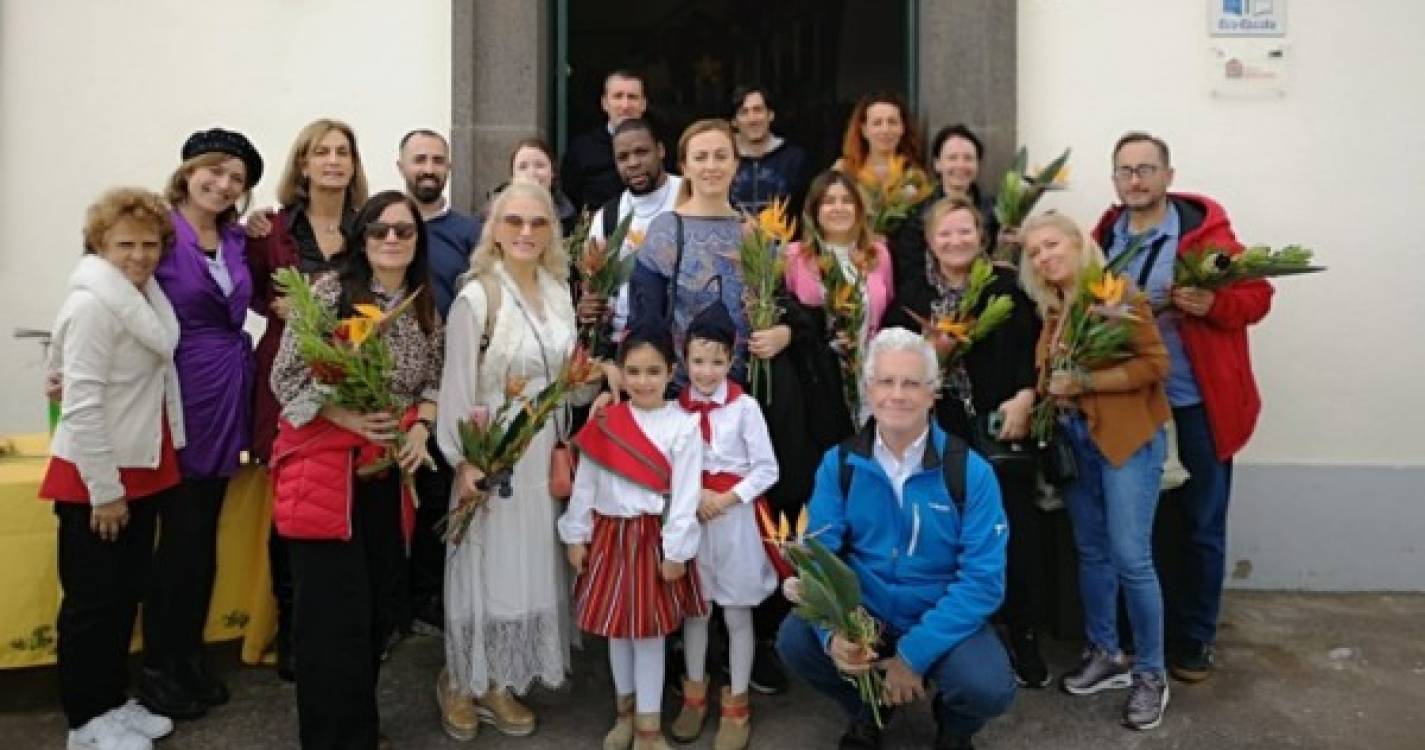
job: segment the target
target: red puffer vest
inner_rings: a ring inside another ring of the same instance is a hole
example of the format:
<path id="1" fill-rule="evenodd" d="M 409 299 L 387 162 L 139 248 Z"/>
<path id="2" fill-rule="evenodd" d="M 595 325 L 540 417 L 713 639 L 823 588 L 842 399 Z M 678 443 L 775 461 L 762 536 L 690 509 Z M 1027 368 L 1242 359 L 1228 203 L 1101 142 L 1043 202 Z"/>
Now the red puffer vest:
<path id="1" fill-rule="evenodd" d="M 384 448 L 319 416 L 303 427 L 295 427 L 285 419 L 280 419 L 270 469 L 274 500 L 273 518 L 278 533 L 285 538 L 304 540 L 350 540 L 352 536 L 351 507 L 356 469 L 382 459 Z M 414 518 L 414 501 L 407 483 L 402 482 L 401 515 L 403 537 L 409 545 Z M 413 408 L 402 422 L 401 429 L 408 429 L 416 414 Z"/>

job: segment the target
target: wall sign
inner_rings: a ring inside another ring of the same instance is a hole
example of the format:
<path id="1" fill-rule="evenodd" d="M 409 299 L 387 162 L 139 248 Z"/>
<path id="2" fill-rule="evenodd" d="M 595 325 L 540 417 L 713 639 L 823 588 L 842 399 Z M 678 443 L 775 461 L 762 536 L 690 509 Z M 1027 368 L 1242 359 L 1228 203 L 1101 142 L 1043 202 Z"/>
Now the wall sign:
<path id="1" fill-rule="evenodd" d="M 1220 37 L 1278 37 L 1286 35 L 1286 0 L 1209 0 L 1209 35 Z"/>

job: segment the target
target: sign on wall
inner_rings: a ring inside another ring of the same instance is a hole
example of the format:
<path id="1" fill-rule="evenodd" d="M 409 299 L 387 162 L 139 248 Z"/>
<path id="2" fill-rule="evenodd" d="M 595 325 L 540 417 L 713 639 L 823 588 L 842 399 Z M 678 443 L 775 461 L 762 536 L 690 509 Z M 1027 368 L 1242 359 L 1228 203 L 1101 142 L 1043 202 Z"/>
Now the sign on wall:
<path id="1" fill-rule="evenodd" d="M 1286 34 L 1286 0 L 1209 0 L 1209 32 L 1212 36 L 1225 37 L 1280 37 Z"/>

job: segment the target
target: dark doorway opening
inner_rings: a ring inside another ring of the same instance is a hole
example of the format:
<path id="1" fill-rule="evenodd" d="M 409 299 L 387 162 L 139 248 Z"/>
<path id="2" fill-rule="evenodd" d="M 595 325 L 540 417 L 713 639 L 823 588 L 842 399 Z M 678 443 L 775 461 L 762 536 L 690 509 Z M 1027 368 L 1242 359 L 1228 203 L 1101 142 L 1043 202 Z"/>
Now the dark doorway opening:
<path id="1" fill-rule="evenodd" d="M 913 0 L 558 0 L 555 71 L 568 77 L 556 83 L 555 132 L 561 149 L 567 138 L 606 122 L 598 102 L 604 77 L 612 69 L 633 68 L 647 75 L 651 116 L 670 152 L 685 125 L 702 117 L 731 117 L 730 96 L 735 86 L 757 82 L 772 90 L 776 114 L 774 132 L 805 147 L 816 170 L 827 167 L 838 157 L 843 128 L 858 96 L 873 90 L 895 90 L 913 100 L 914 28 L 910 22 Z"/>

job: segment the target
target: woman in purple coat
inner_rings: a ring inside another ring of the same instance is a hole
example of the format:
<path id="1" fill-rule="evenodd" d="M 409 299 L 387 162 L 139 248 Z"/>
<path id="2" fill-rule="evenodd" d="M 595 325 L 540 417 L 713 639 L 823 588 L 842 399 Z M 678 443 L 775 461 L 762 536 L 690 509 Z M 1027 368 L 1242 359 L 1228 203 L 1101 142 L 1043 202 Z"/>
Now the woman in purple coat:
<path id="1" fill-rule="evenodd" d="M 179 454 L 182 487 L 159 508 L 160 529 L 150 590 L 144 604 L 144 669 L 136 694 L 150 709 L 175 718 L 194 718 L 229 699 L 225 686 L 211 675 L 202 656 L 203 634 L 216 572 L 217 524 L 228 482 L 238 468 L 241 452 L 250 447 L 253 364 L 253 343 L 243 327 L 254 286 L 246 262 L 246 236 L 237 221 L 238 207 L 261 177 L 263 165 L 260 155 L 244 135 L 219 128 L 195 133 L 182 145 L 182 160 L 166 188 L 176 234 L 173 250 L 164 256 L 154 275 L 173 306 L 181 330 L 174 357 L 184 409 L 185 431 L 191 438 Z"/>

